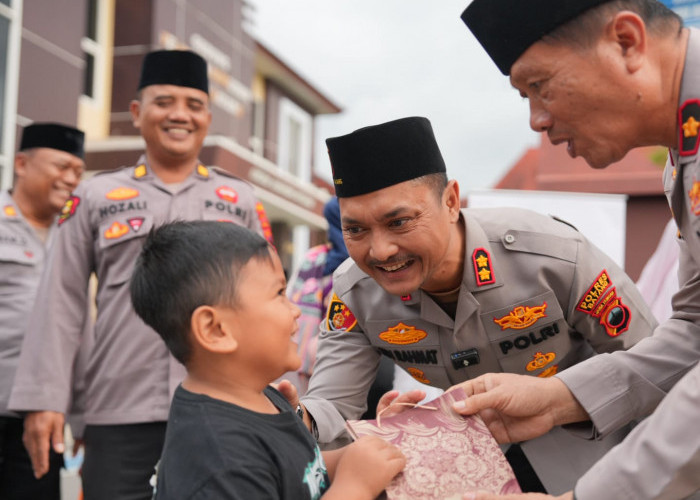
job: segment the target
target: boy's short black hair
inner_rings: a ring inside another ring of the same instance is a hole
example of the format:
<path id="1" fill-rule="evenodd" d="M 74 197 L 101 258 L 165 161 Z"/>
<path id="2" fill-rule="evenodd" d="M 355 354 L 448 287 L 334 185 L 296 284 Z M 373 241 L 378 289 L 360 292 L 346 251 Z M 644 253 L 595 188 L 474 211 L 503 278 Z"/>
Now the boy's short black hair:
<path id="1" fill-rule="evenodd" d="M 264 238 L 244 227 L 227 222 L 205 221 L 179 221 L 165 224 L 150 231 L 135 265 L 130 284 L 130 293 L 133 306 L 139 317 L 162 337 L 174 357 L 184 365 L 192 354 L 189 339 L 191 316 L 195 309 L 203 305 L 235 305 L 237 286 L 241 269 L 252 259 L 271 259 L 270 248 Z"/>

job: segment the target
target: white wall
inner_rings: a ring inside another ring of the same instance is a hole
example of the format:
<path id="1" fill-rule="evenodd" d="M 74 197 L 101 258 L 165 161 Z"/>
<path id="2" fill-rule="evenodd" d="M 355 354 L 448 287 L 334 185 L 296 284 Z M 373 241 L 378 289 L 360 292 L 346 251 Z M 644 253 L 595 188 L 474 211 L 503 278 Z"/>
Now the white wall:
<path id="1" fill-rule="evenodd" d="M 626 217 L 627 195 L 621 195 L 539 191 L 499 190 L 474 190 L 466 193 L 469 208 L 496 207 L 517 207 L 526 208 L 548 215 L 554 215 L 572 224 L 592 242 L 611 257 L 624 270 L 626 227 Z"/>

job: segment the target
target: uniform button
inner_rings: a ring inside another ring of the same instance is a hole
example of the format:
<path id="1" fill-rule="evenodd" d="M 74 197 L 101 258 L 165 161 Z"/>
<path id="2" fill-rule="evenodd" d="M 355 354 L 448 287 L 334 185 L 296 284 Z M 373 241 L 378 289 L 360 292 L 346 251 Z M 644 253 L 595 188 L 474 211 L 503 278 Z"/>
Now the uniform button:
<path id="1" fill-rule="evenodd" d="M 511 234 L 506 234 L 504 238 L 505 242 L 510 244 L 511 243 L 515 242 L 515 236 Z"/>

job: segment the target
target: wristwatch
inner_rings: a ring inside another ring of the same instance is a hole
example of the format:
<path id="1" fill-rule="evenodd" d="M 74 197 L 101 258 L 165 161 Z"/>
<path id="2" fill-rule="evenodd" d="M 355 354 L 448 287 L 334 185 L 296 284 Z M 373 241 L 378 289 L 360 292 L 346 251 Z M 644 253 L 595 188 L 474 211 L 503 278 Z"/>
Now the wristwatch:
<path id="1" fill-rule="evenodd" d="M 314 439 L 318 440 L 319 434 L 317 426 L 315 420 L 309 412 L 309 418 L 311 422 L 311 432 L 314 438 Z M 299 403 L 295 410 L 298 417 L 303 421 L 304 419 L 304 408 Z"/>

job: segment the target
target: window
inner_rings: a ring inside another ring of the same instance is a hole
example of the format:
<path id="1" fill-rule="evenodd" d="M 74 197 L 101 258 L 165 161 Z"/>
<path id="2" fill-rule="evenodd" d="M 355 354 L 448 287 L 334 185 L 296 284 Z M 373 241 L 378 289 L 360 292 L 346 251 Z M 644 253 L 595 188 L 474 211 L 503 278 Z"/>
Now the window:
<path id="1" fill-rule="evenodd" d="M 6 189 L 11 185 L 13 178 L 13 161 L 15 145 L 16 107 L 19 72 L 19 53 L 21 30 L 21 26 L 16 20 L 21 8 L 22 1 L 18 0 L 0 0 L 0 188 Z"/>
<path id="2" fill-rule="evenodd" d="M 280 167 L 304 181 L 309 181 L 311 177 L 312 126 L 312 116 L 287 98 L 281 98 L 280 103 L 278 149 L 278 163 Z"/>
<path id="3" fill-rule="evenodd" d="M 85 67 L 83 85 L 83 95 L 93 99 L 98 99 L 100 90 L 100 82 L 98 81 L 96 69 L 102 66 L 100 63 L 103 56 L 103 49 L 100 42 L 99 17 L 100 13 L 99 0 L 87 0 L 87 6 L 85 36 L 81 39 L 81 46 L 85 60 Z"/>

